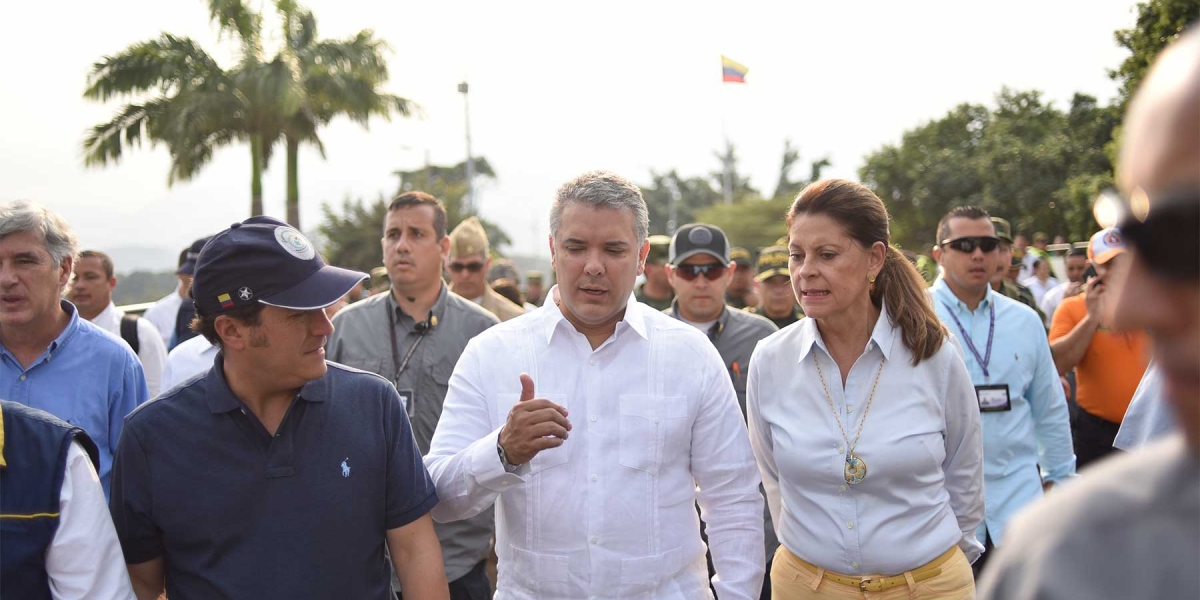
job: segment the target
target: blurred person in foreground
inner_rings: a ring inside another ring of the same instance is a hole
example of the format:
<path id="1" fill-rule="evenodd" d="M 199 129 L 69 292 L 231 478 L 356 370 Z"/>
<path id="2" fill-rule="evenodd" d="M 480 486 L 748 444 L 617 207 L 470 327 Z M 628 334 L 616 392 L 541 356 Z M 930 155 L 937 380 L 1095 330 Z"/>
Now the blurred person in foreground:
<path id="1" fill-rule="evenodd" d="M 74 264 L 72 278 L 68 288 L 68 298 L 77 308 L 81 317 L 123 339 L 135 353 L 141 363 L 151 398 L 157 396 L 161 389 L 162 376 L 167 356 L 167 352 L 159 331 L 149 320 L 118 310 L 113 303 L 112 295 L 117 283 L 111 258 L 102 252 L 88 250 L 80 253 Z"/>
<path id="2" fill-rule="evenodd" d="M 1053 356 L 1060 376 L 1074 370 L 1076 374 L 1076 402 L 1078 409 L 1072 416 L 1073 445 L 1077 459 L 1077 469 L 1081 469 L 1113 452 L 1113 442 L 1149 361 L 1150 342 L 1144 330 L 1117 330 L 1105 315 L 1113 312 L 1105 305 L 1113 300 L 1113 289 L 1122 285 L 1131 260 L 1119 228 L 1107 228 L 1093 235 L 1086 252 L 1097 273 L 1086 285 L 1085 292 L 1064 301 L 1055 314 L 1049 336 Z"/>
<path id="3" fill-rule="evenodd" d="M 984 518 L 983 455 L 979 417 L 970 376 L 931 304 L 922 278 L 899 250 L 891 246 L 886 207 L 872 191 L 857 183 L 834 179 L 814 183 L 800 193 L 788 214 L 791 282 L 808 317 L 759 343 L 751 364 L 747 409 L 750 436 L 781 545 L 774 559 L 771 575 L 773 597 L 778 600 L 876 597 L 969 599 L 975 597 L 971 565 L 983 549 L 974 534 Z"/>
<path id="4" fill-rule="evenodd" d="M 754 264 L 750 251 L 741 247 L 732 247 L 729 254 L 731 263 L 737 266 L 732 270 L 732 278 L 725 292 L 725 304 L 736 309 L 744 309 L 751 306 L 755 306 L 760 302 L 754 287 Z"/>
<path id="5" fill-rule="evenodd" d="M 80 316 L 75 306 L 61 295 L 72 273 L 77 249 L 77 239 L 69 224 L 59 214 L 34 203 L 19 201 L 0 204 L 0 394 L 4 399 L 37 408 L 83 429 L 98 447 L 98 473 L 107 499 L 110 492 L 112 457 L 122 432 L 125 416 L 150 397 L 141 364 L 129 345 Z"/>
<path id="6" fill-rule="evenodd" d="M 758 306 L 746 308 L 747 312 L 762 316 L 773 322 L 777 328 L 782 329 L 800 320 L 805 315 L 796 300 L 788 269 L 788 249 L 782 246 L 773 246 L 762 249 L 759 253 L 755 278 L 759 286 L 760 302 Z"/>
<path id="7" fill-rule="evenodd" d="M 1200 243 L 1195 232 L 1200 231 L 1200 30 L 1194 27 L 1163 51 L 1132 101 L 1126 118 L 1118 167 L 1118 183 L 1129 204 L 1128 214 L 1119 221 L 1132 260 L 1124 284 L 1110 291 L 1113 325 L 1128 330 L 1143 328 L 1151 335 L 1156 367 L 1160 370 L 1162 393 L 1177 413 L 1182 431 L 1096 466 L 1074 483 L 1054 492 L 1019 518 L 981 586 L 981 598 L 1011 600 L 1200 598 L 1200 415 Z"/>
<path id="8" fill-rule="evenodd" d="M 446 267 L 450 276 L 450 290 L 482 307 L 496 316 L 502 322 L 523 314 L 524 308 L 519 304 L 511 301 L 493 290 L 486 277 L 492 262 L 489 256 L 489 242 L 486 232 L 481 223 L 476 217 L 470 217 L 459 224 L 449 235 L 449 251 L 446 260 Z"/>
<path id="9" fill-rule="evenodd" d="M 333 328 L 323 309 L 345 295 L 367 274 L 327 266 L 301 232 L 277 220 L 262 216 L 249 218 L 214 236 L 198 256 L 192 289 L 197 317 L 192 326 L 220 350 L 207 374 L 176 387 L 129 415 L 116 455 L 111 510 L 135 592 L 141 600 L 157 599 L 165 590 L 168 598 L 344 598 L 388 600 L 392 597 L 386 550 L 410 598 L 447 600 L 446 582 L 429 511 L 438 499 L 422 461 L 396 389 L 381 377 L 327 361 L 324 346 Z"/>
<path id="10" fill-rule="evenodd" d="M 699 503 L 716 571 L 711 582 L 721 600 L 759 599 L 763 574 L 763 509 L 758 476 L 731 380 L 718 352 L 699 331 L 629 298 L 648 252 L 648 211 L 638 186 L 615 174 L 594 170 L 561 185 L 551 206 L 549 243 L 558 283 L 542 308 L 491 328 L 470 341 L 454 371 L 427 463 L 442 498 L 433 514 L 441 523 L 469 517 L 496 507 L 497 599 L 617 597 L 686 600 L 709 597 L 710 583 L 695 505 Z"/>

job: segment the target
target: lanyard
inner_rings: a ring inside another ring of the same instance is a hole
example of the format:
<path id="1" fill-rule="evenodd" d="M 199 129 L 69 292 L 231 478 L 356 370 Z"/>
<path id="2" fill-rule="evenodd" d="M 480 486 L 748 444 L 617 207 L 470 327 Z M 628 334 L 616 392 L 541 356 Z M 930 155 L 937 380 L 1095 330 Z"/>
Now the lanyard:
<path id="1" fill-rule="evenodd" d="M 428 328 L 419 326 L 415 327 L 419 335 L 418 339 L 411 345 L 405 354 L 402 359 L 398 359 L 398 348 L 393 309 L 387 302 L 384 302 L 385 308 L 387 310 L 391 343 L 391 356 L 394 368 L 394 375 L 393 382 L 396 387 L 399 387 L 399 378 L 406 369 L 417 348 L 424 338 Z"/>
<path id="2" fill-rule="evenodd" d="M 975 357 L 981 368 L 985 378 L 990 378 L 988 368 L 993 342 L 995 323 L 995 315 L 994 302 L 989 302 L 989 332 L 985 356 L 981 356 L 973 342 L 971 337 L 955 314 L 953 309 L 947 304 L 943 302 L 943 304 L 963 335 L 964 340 L 968 348 Z"/>

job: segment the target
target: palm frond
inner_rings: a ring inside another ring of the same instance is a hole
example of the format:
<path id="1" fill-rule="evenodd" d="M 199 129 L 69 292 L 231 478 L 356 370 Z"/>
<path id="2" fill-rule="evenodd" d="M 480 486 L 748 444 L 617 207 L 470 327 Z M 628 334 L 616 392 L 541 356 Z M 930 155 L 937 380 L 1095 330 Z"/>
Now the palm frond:
<path id="1" fill-rule="evenodd" d="M 248 56 L 256 58 L 262 54 L 261 33 L 262 17 L 241 0 L 208 0 L 210 18 L 223 33 L 233 32 L 242 43 L 244 53 Z"/>
<path id="2" fill-rule="evenodd" d="M 167 95 L 204 82 L 214 83 L 223 76 L 223 71 L 214 59 L 195 42 L 189 38 L 163 34 L 160 38 L 136 43 L 116 55 L 104 57 L 101 61 L 94 64 L 88 78 L 84 98 L 106 101 L 115 96 L 127 95 L 156 89 Z"/>
<path id="3" fill-rule="evenodd" d="M 140 145 L 144 137 L 149 137 L 152 143 L 156 140 L 151 131 L 166 111 L 167 99 L 159 98 L 143 104 L 129 104 L 110 121 L 92 127 L 86 136 L 83 144 L 84 162 L 86 166 L 104 166 L 110 163 L 116 163 L 121 159 L 125 146 Z"/>

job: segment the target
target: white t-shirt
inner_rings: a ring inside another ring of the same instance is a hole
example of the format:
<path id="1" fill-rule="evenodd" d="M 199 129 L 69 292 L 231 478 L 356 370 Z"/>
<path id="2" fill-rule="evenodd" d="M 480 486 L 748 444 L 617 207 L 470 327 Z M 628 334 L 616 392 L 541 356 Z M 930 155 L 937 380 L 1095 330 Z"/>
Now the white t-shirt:
<path id="1" fill-rule="evenodd" d="M 162 389 L 161 384 L 163 371 L 167 356 L 166 348 L 156 327 L 146 317 L 137 319 L 137 332 L 139 348 L 137 355 L 142 365 L 149 392 L 150 398 L 157 396 Z M 91 320 L 92 323 L 119 338 L 121 337 L 120 326 L 125 313 L 116 309 L 111 301 L 104 311 Z"/>

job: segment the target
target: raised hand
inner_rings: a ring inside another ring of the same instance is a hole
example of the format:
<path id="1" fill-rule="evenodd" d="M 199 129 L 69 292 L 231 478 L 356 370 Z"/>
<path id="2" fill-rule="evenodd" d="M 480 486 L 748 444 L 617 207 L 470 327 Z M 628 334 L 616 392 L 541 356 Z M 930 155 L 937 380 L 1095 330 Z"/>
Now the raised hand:
<path id="1" fill-rule="evenodd" d="M 510 463 L 519 465 L 527 462 L 543 450 L 561 446 L 567 438 L 572 427 L 567 417 L 569 411 L 545 398 L 535 398 L 535 384 L 530 375 L 522 373 L 519 378 L 522 388 L 520 399 L 510 411 L 506 423 L 499 436 L 499 443 Z"/>

